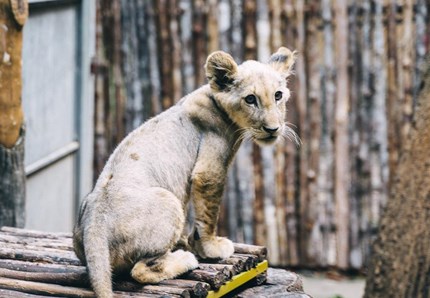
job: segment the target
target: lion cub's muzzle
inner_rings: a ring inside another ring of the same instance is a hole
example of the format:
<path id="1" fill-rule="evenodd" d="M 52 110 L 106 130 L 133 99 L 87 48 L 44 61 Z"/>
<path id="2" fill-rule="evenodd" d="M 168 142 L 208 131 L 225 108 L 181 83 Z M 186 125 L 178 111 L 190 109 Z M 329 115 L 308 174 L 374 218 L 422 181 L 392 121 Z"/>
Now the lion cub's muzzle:
<path id="1" fill-rule="evenodd" d="M 257 143 L 259 143 L 265 145 L 269 145 L 273 143 L 277 140 L 280 135 L 282 131 L 282 127 L 279 126 L 277 127 L 262 126 L 261 130 L 262 134 L 259 135 L 256 139 Z"/>

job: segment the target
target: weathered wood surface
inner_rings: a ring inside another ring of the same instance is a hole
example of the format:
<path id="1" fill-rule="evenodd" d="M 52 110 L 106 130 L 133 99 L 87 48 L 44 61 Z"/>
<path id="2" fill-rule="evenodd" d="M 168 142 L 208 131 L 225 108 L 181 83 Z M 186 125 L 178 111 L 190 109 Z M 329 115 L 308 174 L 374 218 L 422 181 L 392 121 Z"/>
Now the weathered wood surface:
<path id="1" fill-rule="evenodd" d="M 337 266 L 345 268 L 363 268 L 367 263 L 370 249 L 387 196 L 389 184 L 398 164 L 400 150 L 405 146 L 405 138 L 409 133 L 415 109 L 417 93 L 422 81 L 422 65 L 424 54 L 429 51 L 430 21 L 427 1 L 359 1 L 249 0 L 194 0 L 156 1 L 132 0 L 121 2 L 121 40 L 115 47 L 121 46 L 123 87 L 127 95 L 126 110 L 116 109 L 115 85 L 111 70 L 117 62 L 108 51 L 110 39 L 99 38 L 98 56 L 107 63 L 104 72 L 97 75 L 96 148 L 96 175 L 114 148 L 120 132 L 114 124 L 121 111 L 128 132 L 205 82 L 203 66 L 207 55 L 215 49 L 229 51 L 238 62 L 250 59 L 268 60 L 268 55 L 281 45 L 300 50 L 294 76 L 289 79 L 292 90 L 287 120 L 301 138 L 302 145 L 298 147 L 292 142 L 282 142 L 272 149 L 262 149 L 248 142 L 244 143 L 231 167 L 221 213 L 219 231 L 235 241 L 268 246 L 270 264 L 282 266 Z M 99 35 L 110 37 L 114 28 L 109 23 L 112 11 L 99 11 Z"/>
<path id="2" fill-rule="evenodd" d="M 35 297 L 42 296 L 93 297 L 86 268 L 79 261 L 73 251 L 71 233 L 46 233 L 7 227 L 1 227 L 0 232 L 0 290 L 12 297 Z M 198 269 L 188 272 L 176 279 L 162 281 L 156 285 L 142 285 L 135 282 L 128 276 L 119 276 L 115 278 L 114 283 L 115 297 L 159 297 L 163 296 L 172 297 L 206 297 L 209 291 L 218 289 L 235 275 L 253 268 L 261 261 L 265 260 L 267 250 L 261 246 L 241 244 L 235 244 L 236 252 L 230 259 L 210 262 L 201 259 Z M 263 284 L 268 277 L 264 274 L 260 274 L 250 286 Z M 285 272 L 287 279 L 297 275 Z"/>
<path id="3" fill-rule="evenodd" d="M 0 0 L 0 21 L 1 25 L 0 32 L 0 38 L 1 42 L 0 49 L 0 158 L 0 226 L 7 225 L 23 227 L 25 222 L 25 184 L 24 161 L 24 128 L 23 113 L 21 101 L 22 89 L 22 55 L 23 25 L 28 14 L 28 5 L 27 1 L 20 1 L 20 6 L 18 10 L 15 2 L 6 0 Z"/>

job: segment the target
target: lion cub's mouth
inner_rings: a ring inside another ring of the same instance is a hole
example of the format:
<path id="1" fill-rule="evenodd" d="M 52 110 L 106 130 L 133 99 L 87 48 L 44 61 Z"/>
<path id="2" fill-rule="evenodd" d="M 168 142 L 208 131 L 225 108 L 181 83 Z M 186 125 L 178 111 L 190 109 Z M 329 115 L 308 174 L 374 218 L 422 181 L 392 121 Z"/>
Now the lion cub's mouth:
<path id="1" fill-rule="evenodd" d="M 275 143 L 278 138 L 278 135 L 270 135 L 260 138 L 255 138 L 255 140 L 257 144 L 268 145 Z"/>

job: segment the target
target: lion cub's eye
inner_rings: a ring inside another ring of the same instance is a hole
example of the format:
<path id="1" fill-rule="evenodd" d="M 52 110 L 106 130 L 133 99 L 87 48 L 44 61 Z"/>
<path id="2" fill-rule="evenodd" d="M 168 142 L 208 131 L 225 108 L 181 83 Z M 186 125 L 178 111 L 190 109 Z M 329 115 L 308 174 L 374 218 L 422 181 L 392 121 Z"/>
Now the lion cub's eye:
<path id="1" fill-rule="evenodd" d="M 282 99 L 283 93 L 281 91 L 277 91 L 275 94 L 275 100 L 278 101 Z"/>
<path id="2" fill-rule="evenodd" d="M 248 95 L 247 95 L 244 100 L 245 100 L 246 103 L 250 105 L 254 105 L 252 104 L 256 105 L 257 101 L 256 96 L 252 94 Z"/>

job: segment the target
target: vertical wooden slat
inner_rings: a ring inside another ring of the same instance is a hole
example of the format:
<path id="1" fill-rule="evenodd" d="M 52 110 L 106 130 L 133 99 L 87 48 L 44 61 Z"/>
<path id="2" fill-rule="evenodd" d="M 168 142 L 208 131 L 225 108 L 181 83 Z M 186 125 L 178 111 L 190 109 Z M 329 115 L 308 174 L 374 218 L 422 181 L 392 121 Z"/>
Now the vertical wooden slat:
<path id="1" fill-rule="evenodd" d="M 145 77 L 148 72 L 148 64 L 146 60 L 148 55 L 142 55 L 142 52 L 145 52 L 147 47 L 146 39 L 141 39 L 139 32 L 144 32 L 146 21 L 144 15 L 144 10 L 139 5 L 138 1 L 135 0 L 131 1 L 121 1 L 121 26 L 129 29 L 122 32 L 122 51 L 123 55 L 122 64 L 122 69 L 125 93 L 127 98 L 126 105 L 126 132 L 128 133 L 140 125 L 144 120 L 150 116 L 148 104 L 151 100 L 144 100 L 149 86 L 149 80 Z"/>
<path id="2" fill-rule="evenodd" d="M 368 48 L 364 49 L 362 37 L 363 18 L 362 2 L 349 1 L 350 6 L 349 17 L 349 49 L 351 64 L 355 66 L 350 69 L 350 99 L 349 103 L 351 110 L 349 116 L 350 130 L 349 128 L 350 142 L 349 152 L 351 157 L 351 165 L 350 169 L 351 181 L 350 218 L 349 222 L 351 227 L 350 245 L 351 263 L 359 262 L 362 256 L 361 247 L 362 242 L 361 238 L 364 233 L 361 222 L 362 214 L 361 209 L 366 207 L 366 204 L 361 204 L 366 193 L 366 187 L 362 186 L 365 180 L 361 176 L 363 166 L 363 159 L 359 157 L 360 146 L 363 142 L 367 147 L 367 141 L 362 142 L 361 125 L 361 118 L 363 113 L 360 113 L 360 103 L 365 103 L 361 95 L 362 72 L 363 64 L 368 65 L 368 61 L 364 63 L 362 58 L 363 52 L 367 52 Z M 364 155 L 364 163 L 367 159 Z M 368 122 L 364 121 L 365 126 Z M 370 23 L 367 21 L 366 26 Z"/>
<path id="3" fill-rule="evenodd" d="M 347 46 L 348 42 L 347 38 L 348 30 L 347 7 L 346 2 L 342 0 L 335 0 L 334 6 L 336 25 L 335 33 L 336 41 L 335 45 L 336 59 L 336 95 L 335 118 L 335 177 L 334 192 L 336 204 L 337 242 L 337 265 L 341 268 L 347 268 L 349 264 L 348 251 L 349 253 L 349 199 L 348 193 L 349 187 L 349 171 L 348 166 L 349 162 L 348 149 L 348 137 L 347 133 L 348 123 L 348 101 L 349 97 L 348 90 L 348 50 Z"/>
<path id="4" fill-rule="evenodd" d="M 238 204 L 239 210 L 235 211 L 238 217 L 241 234 L 238 240 L 242 238 L 245 243 L 252 243 L 254 238 L 253 229 L 253 204 L 255 199 L 254 174 L 252 159 L 252 143 L 246 140 L 238 151 L 235 162 L 233 166 L 236 167 L 236 179 L 237 183 L 236 187 Z M 243 11 L 243 0 L 233 0 L 230 5 L 231 17 L 231 29 L 228 36 L 230 43 L 230 47 L 231 53 L 235 60 L 239 63 L 244 60 L 244 42 L 243 40 L 244 24 L 246 20 Z"/>
<path id="5" fill-rule="evenodd" d="M 309 127 L 309 134 L 308 145 L 309 151 L 308 158 L 307 183 L 309 199 L 308 212 L 309 222 L 311 230 L 309 234 L 309 245 L 307 248 L 309 255 L 308 265 L 323 263 L 324 257 L 324 250 L 322 246 L 321 224 L 319 216 L 321 210 L 318 185 L 320 145 L 321 135 L 321 76 L 320 69 L 322 65 L 322 61 L 321 48 L 323 48 L 323 37 L 320 29 L 321 15 L 320 3 L 314 2 L 307 6 L 308 16 L 306 20 L 307 25 L 306 42 L 307 58 L 306 56 L 308 91 L 308 111 L 307 120 Z"/>
<path id="6" fill-rule="evenodd" d="M 399 157 L 400 139 L 397 134 L 400 130 L 400 124 L 398 120 L 398 112 L 399 108 L 398 99 L 399 98 L 397 89 L 399 88 L 397 81 L 398 73 L 397 38 L 396 1 L 390 0 L 386 0 L 385 5 L 388 9 L 387 17 L 388 21 L 387 30 L 387 78 L 388 84 L 386 104 L 387 110 L 387 118 L 390 119 L 388 126 L 388 139 L 389 161 L 389 171 L 390 175 L 388 188 L 392 183 L 393 175 L 396 171 L 397 164 Z"/>
<path id="7" fill-rule="evenodd" d="M 210 53 L 220 49 L 222 49 L 228 52 L 228 49 L 223 49 L 223 47 L 220 47 L 220 39 L 222 35 L 222 32 L 220 32 L 220 27 L 224 25 L 223 21 L 230 23 L 229 14 L 223 16 L 223 12 L 219 11 L 222 3 L 218 3 L 218 0 L 207 0 L 206 5 L 208 11 L 207 18 L 207 49 L 208 53 Z M 219 19 L 225 17 L 224 21 Z M 226 4 L 228 7 L 228 3 L 223 3 Z"/>
<path id="8" fill-rule="evenodd" d="M 158 60 L 159 51 L 159 47 L 157 42 L 158 36 L 156 10 L 156 8 L 151 1 L 144 1 L 144 8 L 147 14 L 147 32 L 148 48 L 149 64 L 150 78 L 151 94 L 152 114 L 159 114 L 162 110 L 161 99 L 161 85 L 159 59 Z"/>
<path id="9" fill-rule="evenodd" d="M 193 91 L 195 88 L 194 71 L 193 56 L 192 52 L 193 48 L 192 29 L 193 24 L 192 19 L 193 14 L 192 7 L 192 0 L 179 0 L 179 6 L 181 11 L 180 18 L 181 49 L 180 53 L 181 53 L 183 85 L 183 94 L 187 94 Z"/>
<path id="10" fill-rule="evenodd" d="M 206 58 L 207 49 L 206 48 L 206 40 L 205 36 L 206 32 L 207 15 L 205 4 L 203 0 L 193 0 L 193 26 L 192 24 L 193 31 L 193 57 L 195 76 L 195 86 L 197 87 L 201 85 L 205 82 L 205 74 L 203 68 Z"/>
<path id="11" fill-rule="evenodd" d="M 230 35 L 231 47 L 231 53 L 235 60 L 240 64 L 244 59 L 244 51 L 243 34 L 245 25 L 244 24 L 243 0 L 231 0 L 231 31 Z"/>
<path id="12" fill-rule="evenodd" d="M 422 0 L 417 0 L 416 3 L 415 28 L 416 28 L 416 42 L 415 53 L 416 57 L 415 62 L 414 83 L 413 92 L 413 107 L 416 107 L 416 102 L 423 83 L 423 76 L 425 61 L 425 56 L 428 50 L 428 41 L 427 37 L 429 33 L 427 29 L 426 24 L 429 19 L 429 12 L 428 1 Z"/>
<path id="13" fill-rule="evenodd" d="M 413 115 L 413 94 L 414 56 L 415 52 L 414 52 L 416 40 L 414 27 L 413 26 L 414 0 L 404 0 L 403 11 L 403 21 L 404 25 L 402 34 L 399 41 L 400 45 L 402 49 L 401 64 L 403 75 L 404 100 L 402 110 L 402 126 L 401 131 L 402 145 L 402 149 L 405 148 L 403 144 L 405 144 L 411 128 Z"/>
<path id="14" fill-rule="evenodd" d="M 166 109 L 173 104 L 173 91 L 172 68 L 172 50 L 170 45 L 170 41 L 169 18 L 170 17 L 168 13 L 169 9 L 169 4 L 168 0 L 162 0 L 158 1 L 153 1 L 156 8 L 156 14 L 158 38 L 157 43 L 160 54 L 157 54 L 160 71 L 160 78 L 162 86 L 161 91 L 161 100 L 162 108 Z"/>
<path id="15" fill-rule="evenodd" d="M 378 227 L 379 220 L 382 214 L 382 209 L 385 205 L 388 192 L 387 186 L 389 173 L 388 167 L 387 121 L 386 116 L 387 76 L 385 68 L 386 62 L 386 48 L 384 36 L 383 19 L 383 10 L 382 3 L 379 2 L 374 4 L 374 14 L 372 22 L 374 25 L 372 37 L 372 79 L 373 83 L 372 88 L 374 90 L 372 107 L 370 113 L 370 131 L 371 135 L 370 144 L 370 207 L 369 230 L 366 236 L 368 237 L 368 245 L 362 249 L 368 255 L 370 252 L 370 246 L 374 237 L 376 236 L 375 232 Z M 351 267 L 360 268 L 365 264 L 358 262 L 351 262 Z"/>
<path id="16" fill-rule="evenodd" d="M 257 55 L 256 30 L 256 0 L 248 0 L 243 2 L 244 26 L 244 60 L 256 59 Z"/>
<path id="17" fill-rule="evenodd" d="M 274 148 L 265 146 L 260 148 L 261 153 L 261 157 L 264 193 L 264 213 L 267 237 L 266 245 L 268 249 L 269 260 L 275 263 L 279 263 L 279 244 L 276 219 L 275 196 L 275 190 L 276 186 L 275 181 L 275 171 Z M 267 1 L 263 0 L 257 0 L 257 28 L 258 60 L 266 63 L 269 59 L 271 54 L 271 40 L 270 40 L 272 28 L 270 27 L 269 10 Z"/>
<path id="18" fill-rule="evenodd" d="M 324 56 L 322 81 L 324 82 L 322 86 L 322 104 L 321 109 L 322 125 L 320 151 L 320 157 L 318 181 L 319 195 L 321 202 L 320 220 L 322 233 L 322 248 L 324 252 L 324 259 L 321 261 L 323 266 L 330 265 L 335 265 L 335 257 L 336 253 L 335 240 L 335 232 L 333 228 L 335 224 L 334 213 L 334 197 L 333 193 L 334 185 L 334 147 L 333 140 L 334 128 L 333 130 L 335 87 L 335 63 L 333 25 L 332 4 L 332 0 L 323 0 L 321 4 L 324 40 L 323 50 Z"/>
<path id="19" fill-rule="evenodd" d="M 114 141 L 115 143 L 119 143 L 125 136 L 126 132 L 125 125 L 125 113 L 126 99 L 123 92 L 123 80 L 121 68 L 122 63 L 121 46 L 122 35 L 121 32 L 121 12 L 120 5 L 119 1 L 112 1 L 111 3 L 112 23 L 113 28 L 114 28 L 111 41 L 113 46 L 111 59 L 112 63 L 112 68 L 113 80 L 114 94 L 116 109 L 115 113 L 116 117 L 115 125 L 116 137 Z"/>
<path id="20" fill-rule="evenodd" d="M 96 45 L 96 55 L 92 62 L 92 72 L 95 77 L 95 91 L 94 98 L 95 104 L 94 127 L 94 153 L 93 166 L 94 172 L 93 181 L 96 181 L 103 168 L 108 156 L 108 146 L 106 138 L 106 127 L 104 124 L 107 118 L 105 114 L 105 85 L 107 73 L 107 66 L 103 51 L 103 31 L 101 9 L 101 5 L 100 1 L 97 1 L 96 8 L 96 35 L 95 39 Z"/>
<path id="21" fill-rule="evenodd" d="M 285 148 L 285 166 L 283 172 L 286 175 L 283 181 L 285 192 L 284 205 L 286 226 L 285 231 L 287 239 L 287 256 L 288 264 L 295 266 L 299 265 L 299 256 L 298 227 L 299 223 L 298 218 L 298 187 L 299 183 L 298 172 L 298 148 L 293 142 L 287 142 Z M 295 49 L 296 16 L 294 8 L 294 4 L 292 0 L 284 1 L 282 12 L 282 22 L 283 44 L 290 48 Z M 294 91 L 288 103 L 287 123 L 295 129 L 297 128 L 298 118 L 296 108 L 297 95 Z M 296 76 L 289 79 L 289 88 L 292 90 L 297 90 L 296 83 Z"/>
<path id="22" fill-rule="evenodd" d="M 285 156 L 284 149 L 286 145 L 284 141 L 276 144 L 274 150 L 275 174 L 274 189 L 275 190 L 274 195 L 275 219 L 276 223 L 276 237 L 278 241 L 277 246 L 279 256 L 278 265 L 288 265 L 287 258 L 287 244 L 286 221 L 285 211 L 284 206 L 285 188 L 284 184 L 285 178 L 284 170 L 285 166 Z M 276 52 L 278 48 L 282 46 L 281 17 L 282 9 L 280 0 L 269 0 L 270 32 L 270 44 L 271 52 Z"/>
<path id="23" fill-rule="evenodd" d="M 181 59 L 181 55 L 180 50 L 181 50 L 178 19 L 179 19 L 179 9 L 178 0 L 170 0 L 167 2 L 168 8 L 169 20 L 170 42 L 170 49 L 171 63 L 170 67 L 171 71 L 172 87 L 172 104 L 180 100 L 183 94 L 182 91 L 182 84 Z"/>
<path id="24" fill-rule="evenodd" d="M 297 27 L 296 48 L 299 53 L 302 53 L 297 60 L 296 65 L 297 76 L 296 74 L 297 90 L 296 105 L 298 116 L 298 129 L 302 142 L 299 153 L 299 173 L 298 171 L 299 179 L 299 218 L 300 218 L 298 227 L 299 247 L 299 257 L 301 263 L 307 263 L 308 259 L 307 249 L 308 247 L 309 235 L 311 227 L 308 216 L 309 204 L 309 200 L 307 183 L 308 161 L 307 157 L 309 144 L 308 141 L 308 123 L 306 118 L 307 112 L 307 85 L 306 78 L 305 59 L 307 54 L 305 46 L 306 39 L 305 22 L 305 0 L 295 0 L 296 16 Z"/>

